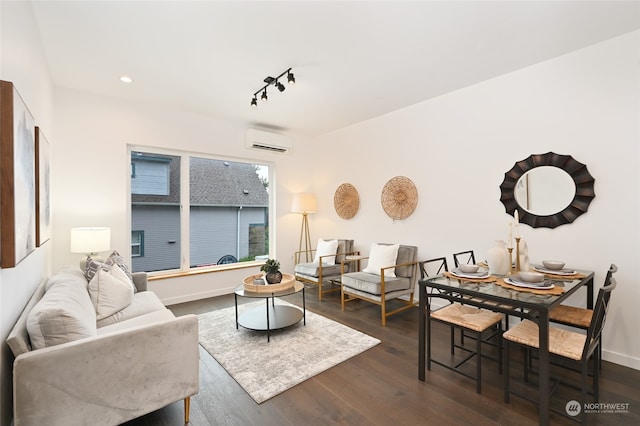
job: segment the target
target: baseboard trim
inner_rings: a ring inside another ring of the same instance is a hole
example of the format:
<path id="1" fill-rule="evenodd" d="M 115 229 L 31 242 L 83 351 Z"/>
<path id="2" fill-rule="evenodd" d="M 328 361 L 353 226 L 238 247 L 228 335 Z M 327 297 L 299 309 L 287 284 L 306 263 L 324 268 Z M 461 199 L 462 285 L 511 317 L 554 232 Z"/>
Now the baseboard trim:
<path id="1" fill-rule="evenodd" d="M 640 370 L 640 359 L 608 350 L 603 346 L 602 358 L 606 361 L 610 362 L 630 368 L 637 370 Z M 605 337 L 605 344 L 606 342 L 606 334 Z"/>
<path id="2" fill-rule="evenodd" d="M 186 295 L 182 295 L 174 297 L 165 298 L 161 300 L 165 306 L 169 306 L 177 304 L 200 300 L 208 298 L 220 296 L 233 293 L 235 288 L 233 286 L 228 288 L 210 290 L 203 292 L 190 294 Z"/>

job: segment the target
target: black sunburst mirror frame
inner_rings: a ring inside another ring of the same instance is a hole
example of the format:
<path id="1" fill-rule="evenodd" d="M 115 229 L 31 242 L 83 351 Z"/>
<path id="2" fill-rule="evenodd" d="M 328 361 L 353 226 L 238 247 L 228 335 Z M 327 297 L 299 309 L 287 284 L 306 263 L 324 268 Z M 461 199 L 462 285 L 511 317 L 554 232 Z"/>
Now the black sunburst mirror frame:
<path id="1" fill-rule="evenodd" d="M 546 227 L 552 228 L 571 223 L 578 217 L 587 212 L 590 203 L 595 198 L 594 185 L 595 180 L 588 171 L 586 165 L 579 162 L 569 155 L 564 155 L 548 152 L 549 153 L 532 155 L 524 160 L 516 162 L 512 169 L 505 173 L 504 180 L 500 186 L 501 194 L 500 201 L 504 204 L 506 212 L 513 216 L 515 209 L 519 209 L 519 218 L 521 223 L 527 224 L 534 228 Z M 528 212 L 518 204 L 515 198 L 515 188 L 519 179 L 528 171 L 540 166 L 550 166 L 560 168 L 569 174 L 574 182 L 576 191 L 573 200 L 566 208 L 554 214 L 541 216 Z"/>

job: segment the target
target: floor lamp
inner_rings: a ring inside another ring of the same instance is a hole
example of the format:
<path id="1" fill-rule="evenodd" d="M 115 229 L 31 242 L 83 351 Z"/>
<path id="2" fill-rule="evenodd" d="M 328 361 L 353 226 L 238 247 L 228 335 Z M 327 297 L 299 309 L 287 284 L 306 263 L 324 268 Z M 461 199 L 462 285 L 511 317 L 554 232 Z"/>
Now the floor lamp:
<path id="1" fill-rule="evenodd" d="M 295 193 L 293 196 L 292 207 L 291 212 L 302 214 L 302 221 L 299 248 L 299 252 L 303 252 L 303 240 L 304 242 L 304 249 L 306 262 L 309 262 L 311 243 L 308 220 L 308 213 L 317 213 L 317 204 L 315 195 L 311 193 Z"/>

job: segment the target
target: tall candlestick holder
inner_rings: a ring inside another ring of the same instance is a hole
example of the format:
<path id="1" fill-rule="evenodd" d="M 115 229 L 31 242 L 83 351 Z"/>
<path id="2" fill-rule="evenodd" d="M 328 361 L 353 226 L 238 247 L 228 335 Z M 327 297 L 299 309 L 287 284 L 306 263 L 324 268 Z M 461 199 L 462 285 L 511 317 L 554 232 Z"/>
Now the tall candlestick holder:
<path id="1" fill-rule="evenodd" d="M 521 239 L 520 237 L 516 237 L 515 239 L 516 243 L 516 272 L 520 272 L 520 250 L 519 243 Z"/>
<path id="2" fill-rule="evenodd" d="M 509 274 L 507 275 L 513 275 L 513 264 L 512 255 L 513 249 L 512 247 L 508 247 L 507 249 L 509 253 Z"/>

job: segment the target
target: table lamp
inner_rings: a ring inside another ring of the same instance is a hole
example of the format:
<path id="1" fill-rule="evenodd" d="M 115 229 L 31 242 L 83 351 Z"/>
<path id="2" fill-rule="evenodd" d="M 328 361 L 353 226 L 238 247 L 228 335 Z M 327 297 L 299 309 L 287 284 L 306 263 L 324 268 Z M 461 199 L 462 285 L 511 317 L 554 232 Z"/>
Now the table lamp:
<path id="1" fill-rule="evenodd" d="M 80 268 L 84 271 L 86 267 L 86 261 L 89 256 L 94 257 L 97 253 L 107 251 L 110 249 L 110 227 L 78 227 L 71 229 L 70 242 L 70 251 L 73 253 L 81 253 L 85 255 L 80 261 Z"/>
<path id="2" fill-rule="evenodd" d="M 293 194 L 292 206 L 291 211 L 294 213 L 298 213 L 302 214 L 302 223 L 300 236 L 299 251 L 303 252 L 303 239 L 304 241 L 305 253 L 306 261 L 309 262 L 309 251 L 311 248 L 311 243 L 308 220 L 307 214 L 317 212 L 317 204 L 315 195 L 312 193 L 305 192 L 303 193 L 297 193 Z"/>

